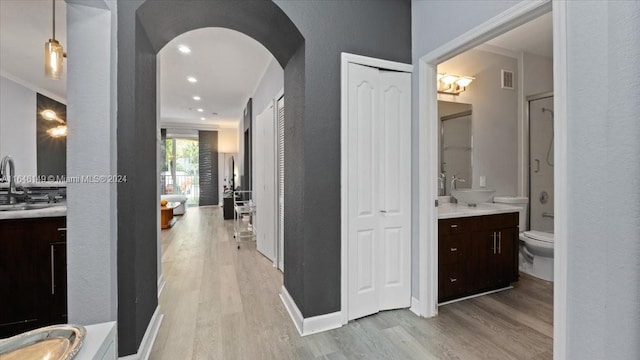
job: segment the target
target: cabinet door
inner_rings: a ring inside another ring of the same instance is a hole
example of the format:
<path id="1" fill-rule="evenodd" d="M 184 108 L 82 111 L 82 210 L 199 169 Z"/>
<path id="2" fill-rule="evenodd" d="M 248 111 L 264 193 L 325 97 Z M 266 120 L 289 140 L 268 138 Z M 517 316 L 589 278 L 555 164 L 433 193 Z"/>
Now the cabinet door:
<path id="1" fill-rule="evenodd" d="M 66 268 L 67 264 L 66 259 L 66 242 L 62 241 L 49 244 L 50 257 L 51 295 L 50 321 L 53 323 L 67 323 L 67 273 Z"/>
<path id="2" fill-rule="evenodd" d="M 485 290 L 495 285 L 495 278 L 497 269 L 495 266 L 495 255 L 497 247 L 497 236 L 495 231 L 484 230 L 484 231 L 473 232 L 472 239 L 474 249 L 473 256 L 470 257 L 468 262 L 470 277 L 470 287 L 469 291 L 477 293 Z"/>
<path id="3" fill-rule="evenodd" d="M 517 259 L 514 263 L 514 253 L 516 246 L 515 246 L 517 239 L 517 229 L 509 228 L 507 229 L 502 229 L 495 231 L 498 236 L 496 254 L 493 261 L 495 270 L 495 282 L 497 286 L 508 286 L 509 283 L 514 280 L 514 268 L 517 264 Z"/>
<path id="4" fill-rule="evenodd" d="M 0 222 L 0 294 L 0 338 L 11 336 L 37 327 L 48 317 L 46 306 L 46 293 L 42 292 L 46 285 L 46 278 L 42 276 L 41 268 L 46 265 L 40 261 L 45 254 L 42 247 L 37 246 L 35 239 L 30 236 L 33 223 L 28 221 L 4 220 Z"/>

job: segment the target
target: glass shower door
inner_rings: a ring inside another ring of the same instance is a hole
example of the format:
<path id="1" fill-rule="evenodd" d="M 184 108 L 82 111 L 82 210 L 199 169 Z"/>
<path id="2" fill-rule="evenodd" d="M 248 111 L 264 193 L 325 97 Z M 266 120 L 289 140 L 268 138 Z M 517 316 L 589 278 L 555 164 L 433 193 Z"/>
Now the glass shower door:
<path id="1" fill-rule="evenodd" d="M 529 180 L 529 200 L 530 207 L 529 211 L 530 229 L 552 233 L 554 232 L 554 220 L 553 216 L 554 208 L 554 151 L 553 147 L 554 137 L 554 129 L 553 96 L 529 101 Z"/>

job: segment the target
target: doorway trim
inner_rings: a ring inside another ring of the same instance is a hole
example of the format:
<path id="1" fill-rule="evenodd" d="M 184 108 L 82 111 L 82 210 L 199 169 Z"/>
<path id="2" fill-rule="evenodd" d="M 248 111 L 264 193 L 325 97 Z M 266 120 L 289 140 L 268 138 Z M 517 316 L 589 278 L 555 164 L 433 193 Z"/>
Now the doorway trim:
<path id="1" fill-rule="evenodd" d="M 566 125 L 567 111 L 566 103 L 567 95 L 567 49 L 566 36 L 567 30 L 566 3 L 562 1 L 539 0 L 521 2 L 438 48 L 421 57 L 418 62 L 418 78 L 419 166 L 418 171 L 419 205 L 419 307 L 420 315 L 427 317 L 437 316 L 438 280 L 438 213 L 436 205 L 437 193 L 438 140 L 437 121 L 437 65 L 442 62 L 484 43 L 493 38 L 527 22 L 553 9 L 554 89 L 554 109 L 556 117 L 555 125 L 554 160 L 557 165 L 554 182 L 557 196 L 555 200 L 555 222 L 554 323 L 554 359 L 566 359 L 567 327 L 566 321 L 567 299 L 567 195 L 567 129 Z"/>
<path id="2" fill-rule="evenodd" d="M 341 55 L 341 188 L 340 192 L 341 198 L 341 320 L 343 325 L 348 324 L 348 233 L 348 143 L 348 67 L 349 63 L 379 68 L 382 69 L 402 72 L 413 73 L 414 65 L 397 62 L 342 52 Z"/>

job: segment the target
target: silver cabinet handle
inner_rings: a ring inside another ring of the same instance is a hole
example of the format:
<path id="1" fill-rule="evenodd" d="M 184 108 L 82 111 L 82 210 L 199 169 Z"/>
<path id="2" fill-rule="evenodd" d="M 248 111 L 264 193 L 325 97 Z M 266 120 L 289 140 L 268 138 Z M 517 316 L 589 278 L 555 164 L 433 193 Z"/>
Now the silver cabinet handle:
<path id="1" fill-rule="evenodd" d="M 54 253 L 55 249 L 54 248 L 54 244 L 50 245 L 51 267 L 51 294 L 54 295 L 55 295 L 55 281 L 54 272 L 55 260 Z"/>
<path id="2" fill-rule="evenodd" d="M 455 283 L 457 280 L 457 278 L 450 278 L 450 282 L 453 283 Z"/>
<path id="3" fill-rule="evenodd" d="M 451 228 L 456 228 L 459 226 L 457 224 L 453 224 L 452 223 Z"/>
<path id="4" fill-rule="evenodd" d="M 493 232 L 492 236 L 493 238 L 493 254 L 496 254 L 496 232 Z"/>
<path id="5" fill-rule="evenodd" d="M 452 252 L 455 252 L 459 249 L 455 248 L 450 248 L 451 253 Z"/>
<path id="6" fill-rule="evenodd" d="M 498 253 L 501 254 L 501 232 L 502 231 L 498 232 Z"/>

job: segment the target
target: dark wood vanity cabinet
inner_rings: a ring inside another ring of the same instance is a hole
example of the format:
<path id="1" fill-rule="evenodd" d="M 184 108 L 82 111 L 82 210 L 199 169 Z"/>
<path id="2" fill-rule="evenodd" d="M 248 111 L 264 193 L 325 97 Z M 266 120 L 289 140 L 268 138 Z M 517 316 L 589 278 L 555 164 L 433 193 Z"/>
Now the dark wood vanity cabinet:
<path id="1" fill-rule="evenodd" d="M 447 219 L 439 219 L 439 276 L 438 297 L 439 303 L 508 286 L 512 282 L 518 280 L 518 269 L 517 265 L 518 253 L 518 213 L 503 214 Z"/>
<path id="2" fill-rule="evenodd" d="M 0 220 L 0 338 L 6 337 L 47 325 L 67 322 L 66 240 L 66 217 L 52 217 L 50 218 L 16 219 Z"/>

